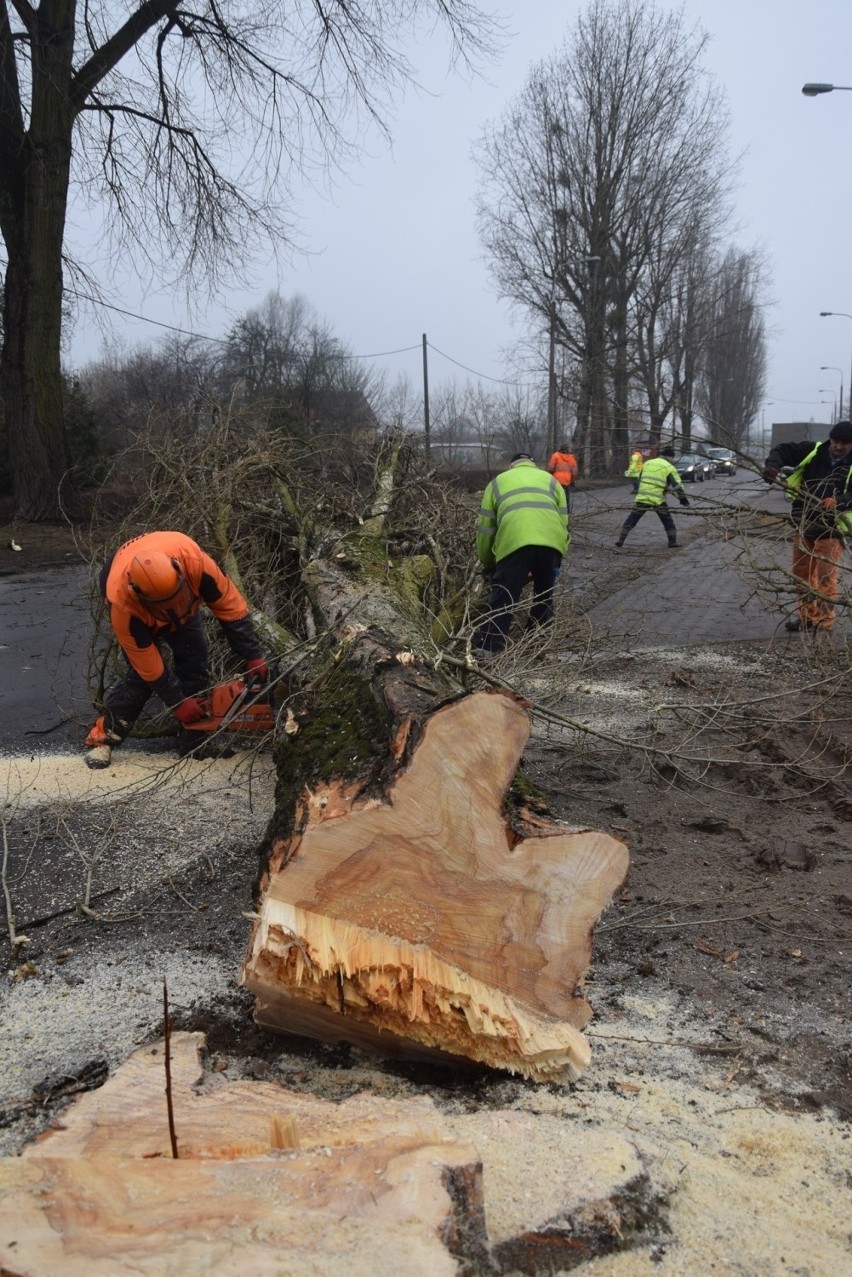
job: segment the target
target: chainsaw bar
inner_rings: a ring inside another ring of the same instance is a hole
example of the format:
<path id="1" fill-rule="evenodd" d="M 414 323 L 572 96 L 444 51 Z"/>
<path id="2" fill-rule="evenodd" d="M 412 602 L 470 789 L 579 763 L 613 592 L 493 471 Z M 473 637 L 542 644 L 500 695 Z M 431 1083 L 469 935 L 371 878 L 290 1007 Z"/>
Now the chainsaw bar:
<path id="1" fill-rule="evenodd" d="M 273 731 L 276 723 L 275 712 L 269 700 L 269 689 L 265 684 L 257 688 L 240 679 L 215 686 L 207 697 L 199 698 L 206 709 L 206 717 L 187 726 L 187 731 L 209 733 L 219 731 L 260 733 Z"/>

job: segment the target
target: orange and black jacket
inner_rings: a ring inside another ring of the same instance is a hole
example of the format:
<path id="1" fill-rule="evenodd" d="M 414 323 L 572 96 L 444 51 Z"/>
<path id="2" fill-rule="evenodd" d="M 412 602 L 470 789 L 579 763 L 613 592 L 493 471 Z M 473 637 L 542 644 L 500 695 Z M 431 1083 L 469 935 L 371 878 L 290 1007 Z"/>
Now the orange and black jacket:
<path id="1" fill-rule="evenodd" d="M 184 695 L 176 679 L 166 667 L 159 649 L 158 639 L 177 630 L 198 613 L 202 601 L 208 606 L 221 625 L 231 649 L 244 660 L 262 656 L 262 650 L 249 614 L 248 605 L 231 581 L 212 559 L 188 536 L 175 530 L 144 534 L 123 544 L 101 571 L 101 587 L 108 606 L 110 621 L 117 640 L 132 668 L 170 708 L 179 703 Z M 153 615 L 129 583 L 129 568 L 134 556 L 144 550 L 166 553 L 178 565 L 191 597 L 180 615 L 175 612 L 167 619 Z"/>
<path id="2" fill-rule="evenodd" d="M 557 451 L 553 453 L 547 468 L 553 476 L 563 487 L 567 487 L 574 483 L 578 470 L 578 463 L 574 454 Z"/>

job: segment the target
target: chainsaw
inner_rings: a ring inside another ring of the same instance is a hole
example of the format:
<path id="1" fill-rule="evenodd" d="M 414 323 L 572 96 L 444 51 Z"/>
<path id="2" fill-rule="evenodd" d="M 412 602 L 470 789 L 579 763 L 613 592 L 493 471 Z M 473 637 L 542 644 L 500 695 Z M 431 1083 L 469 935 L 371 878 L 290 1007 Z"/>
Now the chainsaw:
<path id="1" fill-rule="evenodd" d="M 233 732 L 272 732 L 276 724 L 275 710 L 270 701 L 270 690 L 267 685 L 255 682 L 247 683 L 241 678 L 212 687 L 209 695 L 198 698 L 205 707 L 205 717 L 186 726 L 188 731 L 210 733 L 222 730 Z"/>

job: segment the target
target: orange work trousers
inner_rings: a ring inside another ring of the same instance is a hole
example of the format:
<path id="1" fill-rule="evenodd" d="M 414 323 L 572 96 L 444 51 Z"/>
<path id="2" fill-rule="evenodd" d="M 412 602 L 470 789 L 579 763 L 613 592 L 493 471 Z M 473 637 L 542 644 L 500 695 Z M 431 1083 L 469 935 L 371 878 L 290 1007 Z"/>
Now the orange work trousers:
<path id="1" fill-rule="evenodd" d="M 807 538 L 796 531 L 793 541 L 793 559 L 792 570 L 795 578 L 798 597 L 798 612 L 801 619 L 823 629 L 831 629 L 835 620 L 833 601 L 837 596 L 839 588 L 839 566 L 843 551 L 843 542 L 837 538 Z"/>

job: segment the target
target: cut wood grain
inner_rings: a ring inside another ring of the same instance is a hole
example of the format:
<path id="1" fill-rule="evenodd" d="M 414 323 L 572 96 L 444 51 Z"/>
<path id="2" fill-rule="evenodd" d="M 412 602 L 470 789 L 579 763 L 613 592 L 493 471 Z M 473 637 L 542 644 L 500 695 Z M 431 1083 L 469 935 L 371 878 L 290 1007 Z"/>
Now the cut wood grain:
<path id="1" fill-rule="evenodd" d="M 175 1034 L 172 1086 L 180 1150 L 179 1161 L 171 1158 L 165 1099 L 162 1044 L 140 1049 L 101 1090 L 87 1094 L 64 1118 L 64 1129 L 50 1132 L 18 1158 L 0 1159 L 0 1272 L 11 1277 L 106 1277 L 142 1272 L 154 1277 L 216 1273 L 225 1277 L 339 1272 L 364 1277 L 458 1273 L 454 1254 L 462 1243 L 471 1258 L 485 1249 L 481 1163 L 473 1147 L 445 1136 L 430 1104 L 404 1105 L 372 1099 L 346 1107 L 291 1092 L 271 1083 L 237 1082 L 199 1096 L 201 1035 Z M 297 1138 L 299 1147 L 279 1147 L 282 1129 Z"/>
<path id="2" fill-rule="evenodd" d="M 653 1180 L 642 1154 L 623 1131 L 583 1127 L 559 1114 L 484 1109 L 448 1114 L 425 1094 L 403 1097 L 371 1090 L 336 1101 L 286 1089 L 273 1081 L 227 1080 L 205 1065 L 203 1034 L 177 1033 L 172 1036 L 172 1091 L 181 1158 L 172 1159 L 164 1087 L 164 1043 L 142 1046 L 99 1089 L 78 1097 L 55 1128 L 17 1157 L 0 1158 L 0 1272 L 5 1277 L 114 1277 L 141 1272 L 151 1277 L 245 1277 L 442 1277 L 460 1273 L 551 1272 L 638 1242 L 666 1227 L 660 1215 L 666 1186 Z"/>
<path id="3" fill-rule="evenodd" d="M 530 731 L 527 711 L 518 696 L 481 691 L 458 699 L 425 716 L 417 745 L 381 799 L 360 799 L 357 784 L 330 782 L 304 794 L 292 836 L 273 847 L 243 972 L 243 981 L 257 996 L 256 1019 L 270 1027 L 411 1057 L 457 1056 L 541 1078 L 586 1067 L 590 1050 L 580 1031 L 592 1012 L 578 988 L 589 963 L 593 925 L 626 874 L 628 853 L 622 843 L 598 831 L 567 832 L 557 823 L 537 820 L 531 836 L 519 835 L 504 802 Z"/>

